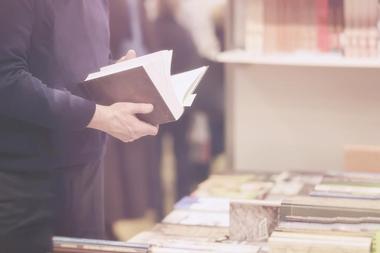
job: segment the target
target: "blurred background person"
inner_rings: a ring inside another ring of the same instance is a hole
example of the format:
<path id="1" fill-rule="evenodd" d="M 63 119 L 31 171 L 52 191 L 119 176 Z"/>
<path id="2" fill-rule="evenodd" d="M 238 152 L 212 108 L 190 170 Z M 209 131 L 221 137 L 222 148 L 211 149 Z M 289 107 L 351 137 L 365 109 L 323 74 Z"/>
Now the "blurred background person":
<path id="1" fill-rule="evenodd" d="M 208 177 L 211 160 L 224 149 L 223 108 L 223 68 L 221 64 L 216 63 L 211 60 L 222 48 L 223 35 L 222 31 L 223 17 L 214 13 L 222 14 L 221 1 L 153 0 L 111 0 L 110 9 L 111 43 L 113 58 L 117 58 L 125 54 L 128 49 L 135 49 L 138 56 L 160 50 L 173 49 L 172 74 L 185 71 L 203 65 L 210 65 L 209 71 L 197 90 L 198 95 L 191 109 L 186 112 L 179 121 L 160 127 L 160 137 L 145 138 L 133 143 L 124 144 L 114 139 L 110 139 L 106 158 L 106 219 L 111 236 L 112 225 L 116 220 L 143 217 L 149 209 L 154 209 L 154 217 L 159 221 L 165 214 L 163 203 L 165 198 L 173 198 L 177 200 L 191 192 L 196 184 Z M 162 148 L 162 143 L 166 135 L 171 135 L 174 144 L 173 149 L 175 160 L 175 196 L 164 196 L 162 181 L 169 181 L 162 177 L 163 172 L 159 170 L 164 152 Z"/>
<path id="2" fill-rule="evenodd" d="M 194 68 L 203 64 L 202 60 L 198 53 L 193 40 L 189 31 L 178 23 L 175 15 L 180 6 L 180 2 L 173 0 L 157 0 L 157 15 L 153 20 L 153 40 L 151 44 L 154 51 L 173 49 L 172 70 L 172 74 L 174 74 Z M 192 111 L 197 107 L 192 107 L 192 110 L 186 110 L 181 119 L 176 122 L 162 126 L 162 131 L 161 138 L 168 133 L 172 136 L 174 147 L 176 174 L 176 194 L 175 198 L 178 199 L 190 193 L 196 172 L 201 172 L 207 175 L 207 167 L 195 168 L 199 171 L 194 170 L 193 162 L 190 158 L 189 132 L 191 127 L 192 117 Z M 206 167 L 210 160 L 209 143 L 202 143 L 207 148 L 202 152 L 206 152 L 203 163 Z M 204 141 L 208 142 L 210 138 L 205 138 Z M 162 156 L 162 152 L 157 153 Z"/>
<path id="3" fill-rule="evenodd" d="M 179 121 L 162 127 L 160 136 L 169 132 L 173 137 L 176 162 L 176 172 L 177 200 L 190 193 L 197 184 L 208 177 L 211 160 L 224 149 L 224 137 L 223 78 L 223 65 L 211 61 L 223 46 L 223 18 L 213 13 L 223 13 L 223 11 L 214 11 L 222 9 L 223 1 L 197 1 L 175 0 L 148 0 L 146 4 L 149 16 L 153 24 L 153 33 L 151 45 L 154 51 L 169 49 L 174 49 L 172 71 L 173 75 L 202 65 L 210 65 L 209 70 L 196 92 L 198 95 L 191 109 L 187 111 Z"/>
<path id="4" fill-rule="evenodd" d="M 132 143 L 124 143 L 110 137 L 107 144 L 108 148 L 105 165 L 107 169 L 105 177 L 105 193 L 107 234 L 110 239 L 114 239 L 113 228 L 113 224 L 117 221 L 123 219 L 133 219 L 142 217 L 146 214 L 147 210 L 154 209 L 157 220 L 163 217 L 161 185 L 159 159 L 155 154 L 159 144 L 158 139 L 154 138 L 144 138 Z M 122 56 L 130 49 L 134 49 L 139 57 L 150 52 L 147 36 L 149 32 L 148 21 L 145 14 L 144 1 L 136 0 L 112 0 L 110 3 L 110 19 L 111 41 L 112 58 L 117 59 Z"/>

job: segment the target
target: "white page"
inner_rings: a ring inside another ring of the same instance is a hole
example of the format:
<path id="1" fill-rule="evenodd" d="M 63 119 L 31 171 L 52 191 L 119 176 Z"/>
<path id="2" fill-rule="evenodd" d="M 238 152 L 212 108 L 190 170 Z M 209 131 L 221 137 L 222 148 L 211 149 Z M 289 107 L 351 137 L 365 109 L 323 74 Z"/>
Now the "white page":
<path id="1" fill-rule="evenodd" d="M 169 73 L 170 71 L 170 64 L 169 60 L 171 60 L 172 56 L 172 50 L 162 50 L 164 51 L 160 51 L 150 54 L 146 55 L 129 60 L 117 63 L 107 66 L 101 68 L 99 72 L 96 72 L 89 75 L 86 79 L 86 81 L 109 75 L 120 72 L 126 70 L 135 68 L 151 62 L 161 58 L 165 69 L 165 73 L 167 72 L 167 68 L 169 68 Z"/>
<path id="2" fill-rule="evenodd" d="M 165 102 L 168 106 L 173 116 L 177 120 L 181 116 L 184 110 L 183 105 L 182 107 L 182 102 L 178 101 L 177 97 L 173 88 L 171 84 L 170 77 L 165 70 L 166 70 L 165 63 L 163 63 L 163 59 L 158 58 L 148 64 L 144 64 L 144 68 L 149 77 L 152 81 L 158 91 Z"/>
<path id="3" fill-rule="evenodd" d="M 120 65 L 133 64 L 142 63 L 148 61 L 150 61 L 150 59 L 155 59 L 164 55 L 170 59 L 171 62 L 171 60 L 173 51 L 171 50 L 162 50 L 153 53 L 140 56 L 137 57 L 132 59 L 120 62 L 115 63 L 111 65 L 105 66 L 100 69 L 100 71 L 105 71 L 109 68 L 114 68 L 114 66 Z"/>
<path id="4" fill-rule="evenodd" d="M 188 107 L 190 107 L 193 103 L 196 97 L 196 94 L 191 94 L 185 98 L 183 102 L 183 106 Z"/>
<path id="5" fill-rule="evenodd" d="M 171 70 L 172 60 L 173 50 L 169 50 L 171 51 L 166 51 L 168 52 L 166 56 L 166 61 L 165 65 L 166 71 L 167 76 L 170 77 L 171 75 Z"/>
<path id="6" fill-rule="evenodd" d="M 202 78 L 206 71 L 208 67 L 204 66 L 204 67 L 199 68 L 178 74 L 171 76 L 171 80 L 174 87 L 175 92 L 178 99 L 184 106 L 186 101 L 188 96 L 192 95 L 192 94 Z"/>

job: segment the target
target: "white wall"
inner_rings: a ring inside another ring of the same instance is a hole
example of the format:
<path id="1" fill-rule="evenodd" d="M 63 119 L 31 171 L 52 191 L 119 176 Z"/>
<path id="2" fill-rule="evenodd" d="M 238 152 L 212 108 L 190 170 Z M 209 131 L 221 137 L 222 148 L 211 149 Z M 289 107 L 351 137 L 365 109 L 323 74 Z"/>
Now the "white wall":
<path id="1" fill-rule="evenodd" d="M 228 85 L 226 90 L 227 122 L 227 150 L 231 165 L 236 170 L 276 171 L 288 169 L 305 170 L 320 170 L 341 169 L 343 165 L 343 147 L 348 144 L 357 144 L 380 145 L 380 69 L 339 68 L 286 66 L 248 65 L 228 65 Z"/>

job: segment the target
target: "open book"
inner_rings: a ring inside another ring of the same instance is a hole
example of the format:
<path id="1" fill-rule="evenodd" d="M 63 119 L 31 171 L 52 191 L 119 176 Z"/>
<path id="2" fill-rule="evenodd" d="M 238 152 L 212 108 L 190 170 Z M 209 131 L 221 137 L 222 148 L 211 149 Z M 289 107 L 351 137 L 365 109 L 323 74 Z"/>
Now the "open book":
<path id="1" fill-rule="evenodd" d="M 184 107 L 191 106 L 196 95 L 193 93 L 207 70 L 206 66 L 171 76 L 171 71 L 172 51 L 164 50 L 130 60 L 114 64 L 101 68 L 99 72 L 90 74 L 84 82 L 84 85 L 92 99 L 96 102 L 103 105 L 110 105 L 117 102 L 150 103 L 154 105 L 154 111 L 146 115 L 138 115 L 140 119 L 152 124 L 156 125 L 178 120 L 184 112 Z"/>

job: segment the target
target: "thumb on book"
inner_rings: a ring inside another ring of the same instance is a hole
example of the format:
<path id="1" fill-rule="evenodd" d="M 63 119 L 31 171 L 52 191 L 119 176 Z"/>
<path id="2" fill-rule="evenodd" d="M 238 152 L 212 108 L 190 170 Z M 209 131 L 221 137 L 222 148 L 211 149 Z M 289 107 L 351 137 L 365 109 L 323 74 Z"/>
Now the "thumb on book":
<path id="1" fill-rule="evenodd" d="M 137 57 L 137 55 L 135 51 L 136 50 L 131 50 L 133 49 L 129 50 L 128 50 L 127 54 L 125 56 L 126 60 L 129 60 Z"/>
<path id="2" fill-rule="evenodd" d="M 123 57 L 118 60 L 118 62 L 121 62 L 133 59 L 137 57 L 137 55 L 135 51 L 136 50 L 128 50 L 127 54 L 123 56 Z"/>

